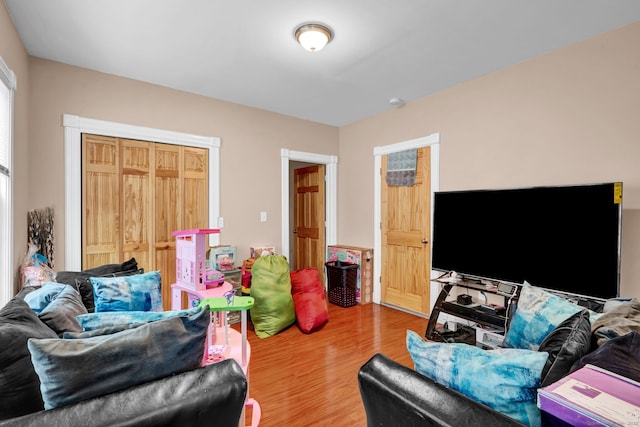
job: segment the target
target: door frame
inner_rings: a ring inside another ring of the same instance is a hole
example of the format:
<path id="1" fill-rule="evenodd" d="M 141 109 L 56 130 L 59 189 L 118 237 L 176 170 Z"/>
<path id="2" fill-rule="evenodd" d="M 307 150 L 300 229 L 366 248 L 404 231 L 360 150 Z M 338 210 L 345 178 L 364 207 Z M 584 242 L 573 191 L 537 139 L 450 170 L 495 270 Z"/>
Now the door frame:
<path id="1" fill-rule="evenodd" d="M 82 179 L 81 166 L 81 134 L 88 133 L 112 137 L 135 139 L 168 144 L 208 149 L 209 167 L 208 197 L 209 201 L 209 227 L 219 229 L 220 207 L 220 138 L 203 136 L 87 118 L 69 114 L 63 114 L 64 135 L 65 201 L 65 244 L 65 270 L 74 271 L 80 271 L 82 267 L 82 198 L 81 183 Z M 219 234 L 209 234 L 210 246 L 218 245 L 220 240 Z"/>
<path id="2" fill-rule="evenodd" d="M 283 148 L 281 151 L 281 241 L 282 253 L 289 261 L 290 257 L 290 218 L 289 211 L 290 205 L 289 198 L 291 185 L 290 180 L 290 161 L 298 161 L 317 164 L 324 164 L 326 177 L 325 188 L 325 255 L 326 253 L 326 247 L 337 244 L 337 156 L 312 153 L 289 150 Z"/>
<path id="3" fill-rule="evenodd" d="M 373 151 L 374 157 L 374 254 L 380 254 L 374 257 L 374 270 L 373 293 L 372 298 L 373 302 L 380 304 L 381 300 L 381 265 L 382 261 L 381 204 L 382 178 L 381 174 L 382 162 L 382 156 L 409 149 L 420 148 L 429 146 L 431 150 L 430 174 L 431 178 L 431 210 L 430 214 L 431 230 L 433 227 L 433 203 L 434 193 L 439 190 L 440 136 L 439 132 L 427 136 L 383 146 L 374 147 Z M 432 307 L 439 290 L 438 285 L 430 281 L 430 297 L 429 306 Z M 433 270 L 431 270 L 430 277 L 434 276 Z"/>

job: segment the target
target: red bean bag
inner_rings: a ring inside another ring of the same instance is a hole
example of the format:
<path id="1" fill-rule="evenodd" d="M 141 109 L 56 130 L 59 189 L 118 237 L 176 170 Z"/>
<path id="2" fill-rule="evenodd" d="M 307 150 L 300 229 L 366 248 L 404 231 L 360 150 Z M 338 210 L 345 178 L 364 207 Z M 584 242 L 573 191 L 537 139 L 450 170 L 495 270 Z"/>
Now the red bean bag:
<path id="1" fill-rule="evenodd" d="M 292 293 L 295 307 L 296 321 L 300 329 L 305 333 L 311 333 L 323 327 L 328 321 L 328 309 L 325 294 L 324 287 L 320 280 L 317 269 L 312 267 L 290 272 L 291 279 Z"/>

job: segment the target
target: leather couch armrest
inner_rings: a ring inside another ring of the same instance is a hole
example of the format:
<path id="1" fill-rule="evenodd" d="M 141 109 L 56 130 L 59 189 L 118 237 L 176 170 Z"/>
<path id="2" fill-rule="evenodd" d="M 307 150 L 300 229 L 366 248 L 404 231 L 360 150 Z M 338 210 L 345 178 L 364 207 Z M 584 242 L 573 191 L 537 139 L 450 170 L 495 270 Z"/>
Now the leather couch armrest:
<path id="1" fill-rule="evenodd" d="M 46 426 L 50 427 L 99 426 L 174 426 L 178 425 L 199 426 L 210 425 L 237 427 L 244 407 L 247 391 L 247 380 L 241 368 L 235 360 L 229 359 L 214 364 L 150 382 L 118 392 L 69 405 L 0 422 L 0 426 Z"/>
<path id="2" fill-rule="evenodd" d="M 367 426 L 469 426 L 498 427 L 505 426 L 523 426 L 518 422 L 453 390 L 439 384 L 413 370 L 394 361 L 381 354 L 376 354 L 359 369 L 358 376 L 359 387 L 367 418 Z"/>

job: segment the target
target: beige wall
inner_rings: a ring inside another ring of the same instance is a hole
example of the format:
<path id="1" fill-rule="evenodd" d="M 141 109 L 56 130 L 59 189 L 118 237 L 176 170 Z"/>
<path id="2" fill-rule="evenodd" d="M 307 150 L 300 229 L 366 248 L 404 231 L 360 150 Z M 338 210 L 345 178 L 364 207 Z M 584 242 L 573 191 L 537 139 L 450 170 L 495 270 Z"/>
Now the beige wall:
<path id="1" fill-rule="evenodd" d="M 30 58 L 31 91 L 30 112 L 31 169 L 32 179 L 29 187 L 30 199 L 34 205 L 53 206 L 56 212 L 58 250 L 57 255 L 60 260 L 64 255 L 63 243 L 64 187 L 62 117 L 64 113 L 115 122 L 221 138 L 221 213 L 225 220 L 220 241 L 238 246 L 238 256 L 242 259 L 249 257 L 249 245 L 272 243 L 279 249 L 281 242 L 281 196 L 281 148 L 323 154 L 337 154 L 338 128 L 332 127 L 132 80 L 95 72 L 42 59 Z M 268 211 L 268 222 L 260 222 L 259 211 Z"/>
<path id="2" fill-rule="evenodd" d="M 368 247 L 373 245 L 373 148 L 416 138 L 439 131 L 441 140 L 440 173 L 440 190 L 548 185 L 618 181 L 624 182 L 621 295 L 640 297 L 640 201 L 640 54 L 640 22 L 462 84 L 340 129 L 338 220 L 339 242 Z"/>
<path id="3" fill-rule="evenodd" d="M 29 58 L 25 49 L 9 16 L 4 2 L 0 2 L 0 55 L 8 66 L 16 74 L 17 88 L 14 98 L 14 145 L 12 174 L 16 183 L 14 190 L 13 208 L 14 236 L 13 255 L 11 265 L 16 266 L 15 287 L 19 285 L 19 276 L 17 272 L 17 268 L 26 251 L 27 244 L 26 239 L 27 220 L 26 212 L 32 208 L 30 204 L 28 189 L 30 179 L 28 149 L 29 151 L 29 130 L 28 109 L 29 87 Z"/>

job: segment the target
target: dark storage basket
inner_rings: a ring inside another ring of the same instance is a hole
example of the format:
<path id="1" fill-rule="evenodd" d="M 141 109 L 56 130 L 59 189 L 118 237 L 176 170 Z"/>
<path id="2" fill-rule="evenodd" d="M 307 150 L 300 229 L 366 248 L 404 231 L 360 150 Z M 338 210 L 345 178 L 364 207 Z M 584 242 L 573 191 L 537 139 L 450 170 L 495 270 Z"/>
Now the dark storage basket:
<path id="1" fill-rule="evenodd" d="M 328 287 L 328 297 L 330 303 L 344 307 L 349 307 L 357 304 L 356 293 L 358 264 L 351 263 L 340 261 L 332 261 L 325 264 L 327 273 Z"/>

